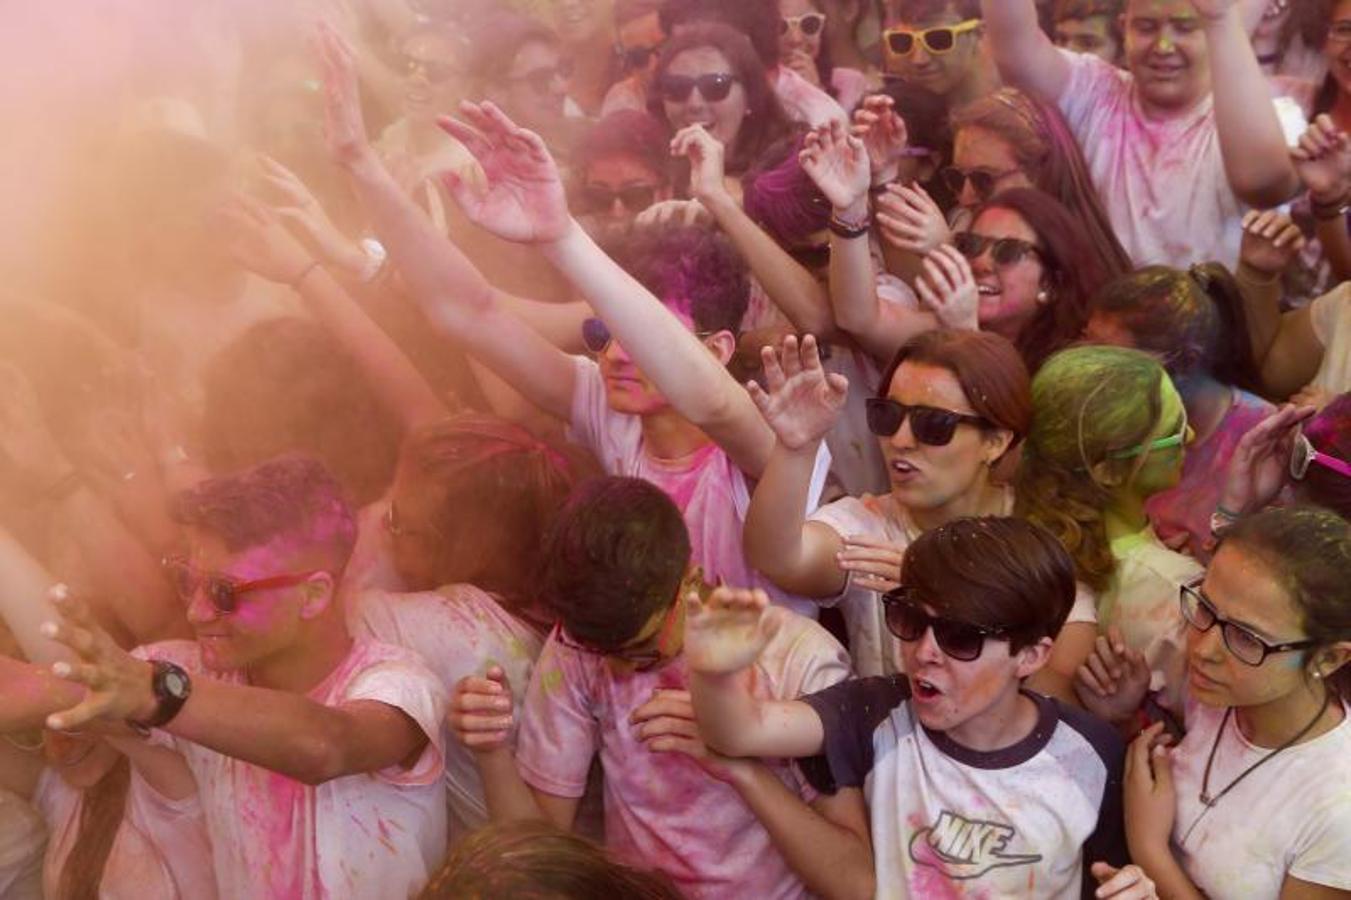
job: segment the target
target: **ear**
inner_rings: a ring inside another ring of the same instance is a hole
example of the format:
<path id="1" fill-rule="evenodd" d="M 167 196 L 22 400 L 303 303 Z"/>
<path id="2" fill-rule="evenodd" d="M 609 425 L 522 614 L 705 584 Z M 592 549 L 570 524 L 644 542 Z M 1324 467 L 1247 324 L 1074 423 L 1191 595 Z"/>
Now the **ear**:
<path id="1" fill-rule="evenodd" d="M 1020 680 L 1027 678 L 1043 668 L 1049 661 L 1053 650 L 1054 642 L 1051 637 L 1043 637 L 1034 644 L 1021 648 L 1014 656 L 1017 676 Z"/>
<path id="2" fill-rule="evenodd" d="M 1014 433 L 1007 429 L 994 429 L 985 434 L 984 443 L 987 449 L 987 454 L 984 460 L 987 466 L 993 466 L 1003 458 L 1013 444 L 1015 439 Z"/>
<path id="3" fill-rule="evenodd" d="M 730 331 L 724 330 L 715 333 L 703 339 L 703 343 L 724 366 L 730 363 L 737 349 L 737 337 Z"/>
<path id="4" fill-rule="evenodd" d="M 1311 658 L 1310 667 L 1314 676 L 1326 681 L 1332 678 L 1338 671 L 1351 662 L 1351 642 L 1340 642 L 1318 651 Z"/>
<path id="5" fill-rule="evenodd" d="M 1125 478 L 1120 470 L 1120 467 L 1110 460 L 1105 460 L 1094 464 L 1089 471 L 1091 476 L 1096 483 L 1102 487 L 1114 490 L 1119 487 L 1125 482 Z"/>
<path id="6" fill-rule="evenodd" d="M 303 593 L 303 598 L 301 608 L 301 620 L 310 621 L 316 619 L 326 612 L 332 603 L 336 593 L 336 584 L 331 574 L 326 572 L 318 572 L 299 587 Z"/>

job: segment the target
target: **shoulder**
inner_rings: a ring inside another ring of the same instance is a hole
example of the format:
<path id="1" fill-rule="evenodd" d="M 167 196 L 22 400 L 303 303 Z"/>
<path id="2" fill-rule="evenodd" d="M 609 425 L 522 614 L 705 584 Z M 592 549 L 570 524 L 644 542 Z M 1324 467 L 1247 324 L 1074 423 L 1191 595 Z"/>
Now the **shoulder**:
<path id="1" fill-rule="evenodd" d="M 1121 737 L 1113 727 L 1101 719 L 1085 710 L 1055 699 L 1050 699 L 1056 709 L 1061 727 L 1076 735 L 1089 745 L 1110 772 L 1119 772 L 1124 764 L 1125 745 Z"/>

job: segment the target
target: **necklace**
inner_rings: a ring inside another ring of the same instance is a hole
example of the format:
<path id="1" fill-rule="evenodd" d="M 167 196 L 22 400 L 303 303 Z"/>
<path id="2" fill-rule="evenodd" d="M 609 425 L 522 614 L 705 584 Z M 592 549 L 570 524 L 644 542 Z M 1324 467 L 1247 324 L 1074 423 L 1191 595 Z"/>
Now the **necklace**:
<path id="1" fill-rule="evenodd" d="M 1331 700 L 1332 692 L 1326 690 L 1324 701 L 1317 714 L 1293 737 L 1248 767 L 1216 795 L 1211 796 L 1209 790 L 1209 780 L 1213 764 L 1221 738 L 1233 712 L 1233 707 L 1227 708 L 1225 714 L 1212 745 L 1204 772 L 1202 786 L 1199 799 L 1208 809 L 1213 807 L 1226 795 L 1258 768 L 1282 752 L 1295 744 L 1313 729 L 1323 716 Z"/>

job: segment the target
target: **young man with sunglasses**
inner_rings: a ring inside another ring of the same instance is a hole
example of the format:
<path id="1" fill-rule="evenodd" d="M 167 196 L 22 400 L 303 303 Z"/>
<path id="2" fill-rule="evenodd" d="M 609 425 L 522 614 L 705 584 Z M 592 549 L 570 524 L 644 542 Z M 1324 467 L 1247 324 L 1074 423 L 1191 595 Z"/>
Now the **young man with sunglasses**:
<path id="1" fill-rule="evenodd" d="M 1127 869 L 1121 808 L 1122 743 L 1108 726 L 1079 710 L 1022 689 L 1024 680 L 1047 664 L 1055 637 L 1075 600 L 1074 564 L 1055 537 L 1022 519 L 960 519 L 925 533 L 910 547 L 900 571 L 900 586 L 885 596 L 886 625 L 901 641 L 904 674 L 852 680 L 797 700 L 777 701 L 755 695 L 750 668 L 777 632 L 757 592 L 723 592 L 687 612 L 686 643 L 693 706 L 705 743 L 730 757 L 796 757 L 813 786 L 824 792 L 867 797 L 871 828 L 876 898 L 902 898 L 970 894 L 1006 897 L 1149 897 L 1151 888 L 1136 869 Z"/>
<path id="2" fill-rule="evenodd" d="M 882 0 L 884 28 L 882 39 L 883 68 L 886 74 L 945 98 L 951 110 L 993 93 L 999 86 L 998 74 L 982 42 L 983 28 L 977 0 Z"/>
<path id="3" fill-rule="evenodd" d="M 614 6 L 615 54 L 620 69 L 625 77 L 613 84 L 605 95 L 600 112 L 602 118 L 622 110 L 645 111 L 650 82 L 667 36 L 660 20 L 661 0 L 617 0 Z"/>
<path id="4" fill-rule="evenodd" d="M 445 689 L 416 653 L 349 634 L 337 590 L 355 539 L 355 523 L 336 483 L 317 461 L 285 457 L 239 474 L 205 481 L 176 498 L 175 516 L 188 533 L 190 554 L 172 565 L 197 640 L 148 644 L 127 655 L 101 630 L 80 603 L 66 601 L 57 606 L 63 620 L 47 633 L 79 654 L 78 665 L 57 664 L 56 673 L 89 688 L 82 703 L 49 719 L 49 727 L 70 731 L 96 721 L 129 725 L 185 761 L 195 778 L 215 854 L 217 883 L 222 897 L 408 896 L 425 882 L 446 851 L 446 816 L 442 753 Z"/>
<path id="5" fill-rule="evenodd" d="M 628 863 L 664 871 L 690 898 L 803 898 L 835 881 L 837 860 L 869 866 L 862 805 L 831 797 L 808 807 L 804 781 L 787 763 L 728 761 L 707 751 L 700 741 L 689 704 L 686 663 L 682 652 L 686 603 L 704 589 L 698 570 L 689 571 L 690 543 L 679 511 L 665 494 L 641 479 L 611 477 L 581 487 L 561 513 L 547 541 L 540 593 L 560 617 L 532 672 L 520 722 L 512 723 L 509 685 L 500 669 L 461 682 L 451 700 L 450 722 L 458 737 L 476 753 L 489 808 L 497 822 L 539 817 L 570 830 L 595 757 L 602 763 L 607 847 Z M 765 614 L 776 630 L 754 667 L 757 696 L 786 699 L 821 690 L 849 676 L 848 657 L 818 624 L 776 607 Z M 765 810 L 786 810 L 762 827 Z M 517 723 L 514 758 L 506 739 Z"/>
<path id="6" fill-rule="evenodd" d="M 1197 261 L 1216 260 L 1232 266 L 1237 263 L 1245 206 L 1272 207 L 1284 202 L 1300 187 L 1266 79 L 1250 44 L 1244 15 L 1251 13 L 1237 0 L 1127 0 L 1123 16 L 1126 73 L 1093 55 L 1058 49 L 1039 26 L 1033 0 L 983 0 L 991 50 L 1007 82 L 1058 106 L 1081 144 L 1094 182 L 1117 234 L 1136 265 L 1162 264 L 1184 269 Z"/>

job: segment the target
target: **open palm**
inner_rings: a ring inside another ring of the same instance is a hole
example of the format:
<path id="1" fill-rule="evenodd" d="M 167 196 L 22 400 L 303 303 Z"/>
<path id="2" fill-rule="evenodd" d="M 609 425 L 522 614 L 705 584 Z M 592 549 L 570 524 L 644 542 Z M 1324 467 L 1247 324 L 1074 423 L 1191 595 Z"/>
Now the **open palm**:
<path id="1" fill-rule="evenodd" d="M 815 337 L 808 335 L 801 341 L 801 349 L 795 336 L 785 338 L 781 355 L 776 357 L 771 347 L 762 351 L 767 391 L 754 384 L 750 386 L 752 398 L 782 445 L 791 450 L 800 450 L 823 438 L 836 423 L 847 398 L 848 380 L 838 373 L 826 373 L 821 365 Z"/>
<path id="2" fill-rule="evenodd" d="M 443 173 L 442 178 L 450 194 L 471 221 L 501 238 L 520 243 L 541 243 L 557 240 L 565 234 L 571 221 L 559 172 L 543 141 L 537 134 L 517 126 L 500 109 L 490 102 L 479 104 L 464 102 L 460 110 L 463 121 L 446 117 L 440 120 L 441 127 L 464 144 L 482 168 L 483 180 L 477 183 L 454 172 Z"/>
<path id="3" fill-rule="evenodd" d="M 865 198 L 871 181 L 871 171 L 867 152 L 861 140 L 848 134 L 841 123 L 833 121 L 807 134 L 799 159 L 803 169 L 836 209 L 847 209 Z"/>
<path id="4" fill-rule="evenodd" d="M 777 630 L 777 621 L 765 615 L 770 603 L 764 591 L 720 587 L 705 601 L 692 594 L 687 598 L 683 652 L 689 670 L 709 674 L 728 674 L 742 670 L 754 664 Z"/>

